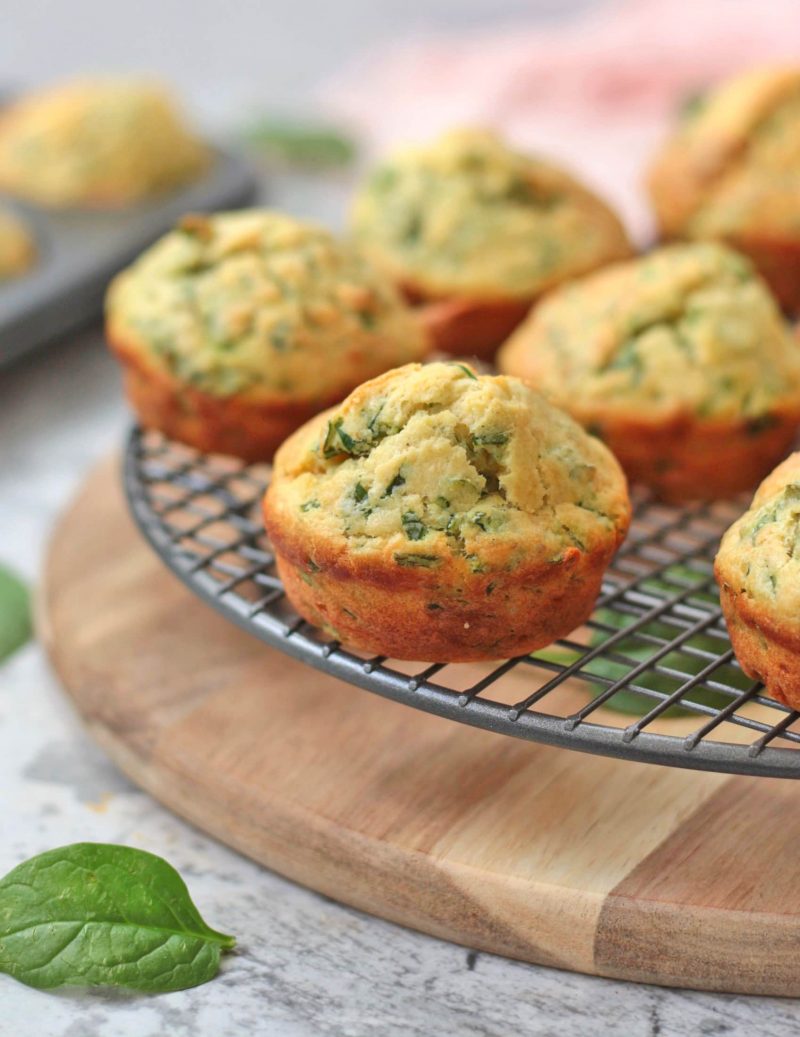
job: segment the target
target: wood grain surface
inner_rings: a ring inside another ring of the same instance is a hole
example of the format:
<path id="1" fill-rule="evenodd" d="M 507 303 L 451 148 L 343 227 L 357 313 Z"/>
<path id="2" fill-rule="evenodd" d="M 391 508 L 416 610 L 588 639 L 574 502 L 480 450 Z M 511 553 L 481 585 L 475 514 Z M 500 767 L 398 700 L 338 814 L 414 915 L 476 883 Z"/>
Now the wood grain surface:
<path id="1" fill-rule="evenodd" d="M 595 757 L 510 739 L 446 721 L 379 698 L 308 669 L 235 628 L 190 594 L 152 553 L 125 513 L 116 462 L 109 460 L 94 471 L 54 532 L 39 597 L 40 629 L 61 680 L 89 728 L 125 773 L 167 806 L 241 852 L 324 894 L 405 925 L 477 948 L 549 965 L 634 980 L 726 991 L 794 995 L 800 993 L 800 908 L 793 897 L 800 846 L 800 789 L 792 782 L 674 770 Z"/>

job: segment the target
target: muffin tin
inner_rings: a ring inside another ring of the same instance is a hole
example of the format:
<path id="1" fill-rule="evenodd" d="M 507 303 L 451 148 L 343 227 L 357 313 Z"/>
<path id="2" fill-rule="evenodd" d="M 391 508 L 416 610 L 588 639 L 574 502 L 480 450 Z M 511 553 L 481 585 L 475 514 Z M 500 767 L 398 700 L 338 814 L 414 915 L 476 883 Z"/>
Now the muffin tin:
<path id="1" fill-rule="evenodd" d="M 55 337 L 90 321 L 100 313 L 104 293 L 110 278 L 186 212 L 236 208 L 254 199 L 258 183 L 247 165 L 232 153 L 215 148 L 213 163 L 202 177 L 184 188 L 148 202 L 113 211 L 76 210 L 47 211 L 4 198 L 2 202 L 22 215 L 33 231 L 39 253 L 37 263 L 24 275 L 0 283 L 0 367 Z"/>
<path id="2" fill-rule="evenodd" d="M 128 441 L 123 479 L 133 517 L 157 553 L 190 589 L 232 621 L 271 646 L 354 685 L 427 712 L 506 735 L 599 754 L 658 764 L 733 773 L 800 778 L 800 714 L 765 696 L 760 684 L 745 677 L 734 657 L 722 616 L 712 562 L 721 535 L 747 506 L 747 498 L 683 508 L 662 505 L 646 495 L 637 495 L 631 532 L 610 567 L 591 618 L 582 628 L 541 652 L 485 664 L 405 663 L 351 652 L 302 620 L 286 598 L 258 509 L 270 475 L 269 467 L 198 453 L 153 433 L 134 429 Z M 634 695 L 639 715 L 622 711 Z"/>

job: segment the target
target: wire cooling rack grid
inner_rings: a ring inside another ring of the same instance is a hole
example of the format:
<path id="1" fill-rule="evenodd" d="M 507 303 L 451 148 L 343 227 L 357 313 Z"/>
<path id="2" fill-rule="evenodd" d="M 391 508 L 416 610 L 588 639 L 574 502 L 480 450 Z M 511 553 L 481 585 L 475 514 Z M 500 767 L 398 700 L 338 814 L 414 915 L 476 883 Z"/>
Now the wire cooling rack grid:
<path id="1" fill-rule="evenodd" d="M 745 500 L 685 508 L 668 507 L 643 497 L 637 501 L 630 534 L 608 572 L 592 618 L 580 630 L 539 653 L 484 665 L 412 664 L 354 654 L 301 619 L 286 598 L 260 518 L 259 503 L 269 478 L 269 468 L 197 453 L 153 433 L 134 429 L 128 441 L 124 469 L 125 489 L 136 522 L 161 558 L 196 594 L 263 641 L 327 673 L 394 700 L 454 720 L 509 735 L 569 748 L 659 764 L 758 775 L 800 777 L 800 714 L 764 696 L 760 685 L 745 676 L 734 658 L 721 614 L 713 573 L 713 559 L 720 536 L 744 508 Z"/>

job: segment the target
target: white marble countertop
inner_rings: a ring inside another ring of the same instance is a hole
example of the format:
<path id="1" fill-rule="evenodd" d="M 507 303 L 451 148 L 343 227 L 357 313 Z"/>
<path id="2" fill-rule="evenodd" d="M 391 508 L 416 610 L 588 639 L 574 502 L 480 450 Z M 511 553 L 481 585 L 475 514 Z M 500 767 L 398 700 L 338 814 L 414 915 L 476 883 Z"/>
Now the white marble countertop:
<path id="1" fill-rule="evenodd" d="M 447 944 L 364 915 L 288 882 L 205 837 L 132 786 L 94 746 L 59 689 L 39 646 L 31 643 L 0 670 L 0 874 L 44 849 L 80 840 L 119 842 L 159 852 L 180 870 L 208 923 L 238 936 L 238 951 L 225 959 L 220 977 L 203 987 L 159 997 L 74 992 L 41 994 L 0 975 L 0 1035 L 149 1037 L 286 1035 L 495 1035 L 683 1037 L 688 1034 L 783 1037 L 798 1033 L 800 1006 L 795 1001 L 706 994 L 625 984 L 511 962 Z M 35 582 L 49 528 L 91 463 L 118 445 L 128 419 L 121 398 L 116 370 L 96 331 L 56 345 L 0 374 L 0 558 Z"/>

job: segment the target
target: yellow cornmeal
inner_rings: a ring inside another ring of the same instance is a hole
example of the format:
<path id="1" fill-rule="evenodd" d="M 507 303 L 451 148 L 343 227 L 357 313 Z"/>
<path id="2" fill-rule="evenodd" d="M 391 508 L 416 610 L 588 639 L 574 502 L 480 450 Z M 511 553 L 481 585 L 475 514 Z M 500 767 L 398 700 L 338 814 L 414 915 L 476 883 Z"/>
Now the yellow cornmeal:
<path id="1" fill-rule="evenodd" d="M 209 162 L 208 149 L 187 130 L 169 95 L 161 87 L 142 80 L 78 80 L 25 97 L 3 111 L 0 121 L 0 187 L 13 194 L 51 207 L 123 205 L 168 189 L 196 177 Z"/>
<path id="2" fill-rule="evenodd" d="M 339 407 L 307 425 L 305 438 L 296 436 L 277 454 L 273 493 L 301 536 L 363 555 L 378 554 L 400 566 L 434 568 L 452 554 L 465 557 L 474 573 L 562 559 L 566 547 L 587 551 L 606 546 L 628 522 L 627 485 L 615 460 L 603 445 L 515 378 L 479 376 L 469 367 L 456 362 L 405 366 L 358 387 Z"/>
<path id="3" fill-rule="evenodd" d="M 331 399 L 369 376 L 422 356 L 427 346 L 420 327 L 391 284 L 354 250 L 337 242 L 326 230 L 265 209 L 186 218 L 113 282 L 106 301 L 109 333 L 113 339 L 136 345 L 151 364 L 205 392 L 221 396 L 242 393 L 247 396 L 277 395 L 296 400 Z"/>
<path id="4" fill-rule="evenodd" d="M 659 421 L 687 413 L 702 418 L 751 419 L 766 420 L 773 406 L 800 400 L 800 349 L 770 294 L 748 260 L 728 248 L 710 243 L 668 246 L 640 259 L 621 263 L 562 288 L 541 303 L 504 346 L 499 359 L 501 369 L 530 381 L 550 398 L 583 420 L 599 414 Z"/>
<path id="5" fill-rule="evenodd" d="M 23 221 L 8 209 L 0 208 L 0 280 L 16 277 L 25 272 L 33 265 L 36 257 L 35 243 Z"/>
<path id="6" fill-rule="evenodd" d="M 461 296 L 477 299 L 528 299 L 561 280 L 631 254 L 630 244 L 617 217 L 595 196 L 565 172 L 540 159 L 515 153 L 496 137 L 486 131 L 465 130 L 448 133 L 430 145 L 401 152 L 378 167 L 356 197 L 352 221 L 355 238 L 400 281 L 431 296 Z"/>
<path id="7" fill-rule="evenodd" d="M 716 562 L 718 574 L 736 595 L 749 600 L 750 604 L 763 609 L 765 618 L 800 633 L 800 455 L 794 454 L 778 467 L 760 486 L 748 511 L 733 524 L 723 538 Z"/>
<path id="8" fill-rule="evenodd" d="M 731 237 L 743 232 L 800 239 L 800 69 L 760 69 L 732 79 L 702 99 L 657 159 L 653 172 L 663 163 L 666 175 L 660 189 L 665 198 L 655 198 L 666 232 L 691 237 Z M 690 189 L 677 195 L 680 200 L 676 208 L 675 173 L 685 177 Z"/>

